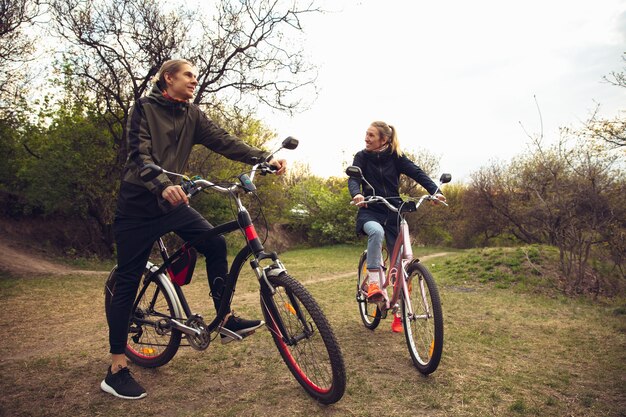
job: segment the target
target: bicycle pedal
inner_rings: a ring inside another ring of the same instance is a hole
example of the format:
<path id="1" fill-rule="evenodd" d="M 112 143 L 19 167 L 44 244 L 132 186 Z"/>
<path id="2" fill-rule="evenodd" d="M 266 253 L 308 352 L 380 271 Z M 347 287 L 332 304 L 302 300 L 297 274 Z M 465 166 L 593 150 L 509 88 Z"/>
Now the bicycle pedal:
<path id="1" fill-rule="evenodd" d="M 237 333 L 222 327 L 218 327 L 218 333 L 224 337 L 231 338 L 229 339 L 239 341 L 241 340 L 247 335 L 250 333 L 246 333 L 244 336 L 237 334 Z"/>
<path id="2" fill-rule="evenodd" d="M 239 342 L 251 335 L 255 333 L 255 329 L 251 331 L 242 335 L 236 335 L 238 336 L 237 340 L 229 335 L 222 335 L 221 338 L 221 344 L 225 344 L 229 343 L 233 341 Z"/>

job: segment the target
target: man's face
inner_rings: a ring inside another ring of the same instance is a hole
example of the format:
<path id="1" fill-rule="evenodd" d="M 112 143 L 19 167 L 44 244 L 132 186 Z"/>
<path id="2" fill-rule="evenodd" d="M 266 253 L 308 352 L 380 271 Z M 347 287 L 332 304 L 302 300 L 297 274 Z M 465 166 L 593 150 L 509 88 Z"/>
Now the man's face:
<path id="1" fill-rule="evenodd" d="M 189 100 L 193 98 L 196 87 L 198 83 L 197 78 L 197 70 L 188 64 L 183 64 L 179 71 L 174 74 L 165 74 L 165 80 L 167 84 L 166 90 L 169 96 L 175 99 L 182 100 Z"/>

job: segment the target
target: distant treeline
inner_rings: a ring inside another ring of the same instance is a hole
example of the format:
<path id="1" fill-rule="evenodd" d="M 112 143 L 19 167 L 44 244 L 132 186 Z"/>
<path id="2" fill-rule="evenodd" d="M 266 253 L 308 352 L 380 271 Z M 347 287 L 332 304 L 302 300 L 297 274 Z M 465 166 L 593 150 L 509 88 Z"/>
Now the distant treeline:
<path id="1" fill-rule="evenodd" d="M 306 89 L 314 87 L 315 71 L 305 60 L 305 53 L 293 39 L 303 32 L 297 17 L 318 10 L 312 5 L 305 10 L 265 0 L 216 3 L 213 20 L 183 6 L 165 11 L 153 0 L 70 1 L 11 0 L 0 17 L 0 200 L 3 218 L 17 222 L 29 219 L 45 228 L 43 219 L 65 221 L 74 229 L 55 242 L 69 254 L 110 256 L 115 252 L 111 230 L 121 169 L 126 157 L 125 127 L 132 103 L 151 88 L 150 80 L 163 61 L 171 57 L 186 57 L 198 65 L 199 85 L 195 103 L 227 130 L 256 146 L 267 147 L 276 137 L 256 116 L 249 103 L 261 103 L 288 112 L 302 108 Z M 625 186 L 626 114 L 622 112 L 611 120 L 592 115 L 579 127 L 562 129 L 560 138 L 545 140 L 541 133 L 529 136 L 529 151 L 507 163 L 492 163 L 473 173 L 467 185 L 453 182 L 443 188 L 451 207 L 430 207 L 409 217 L 417 244 L 462 247 L 543 243 L 559 248 L 562 275 L 573 293 L 593 279 L 601 292 L 602 277 L 612 275 L 624 280 L 626 244 L 626 197 Z M 353 242 L 355 209 L 348 204 L 347 178 L 318 178 L 305 167 L 292 164 L 289 176 L 261 178 L 258 184 L 260 201 L 249 199 L 253 215 L 264 215 L 271 229 L 293 237 L 283 241 L 320 245 Z M 214 180 L 227 179 L 245 170 L 244 166 L 198 148 L 190 162 L 189 174 L 197 174 Z M 192 203 L 215 224 L 230 219 L 232 206 L 224 196 L 210 192 Z M 58 50 L 45 66 L 32 55 L 37 38 L 30 34 L 43 33 L 42 20 L 58 44 Z M 407 154 L 435 178 L 439 163 L 426 151 L 409 149 Z M 409 196 L 425 192 L 405 178 L 400 191 Z M 626 87 L 624 72 L 610 74 L 605 79 L 619 88 Z M 30 85 L 47 85 L 35 101 Z M 44 77 L 41 66 L 51 70 Z"/>

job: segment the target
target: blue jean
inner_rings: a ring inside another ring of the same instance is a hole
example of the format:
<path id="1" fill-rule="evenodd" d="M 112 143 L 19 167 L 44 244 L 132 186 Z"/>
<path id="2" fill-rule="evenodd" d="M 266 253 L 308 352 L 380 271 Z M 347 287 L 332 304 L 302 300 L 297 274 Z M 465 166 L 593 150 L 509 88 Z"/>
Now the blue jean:
<path id="1" fill-rule="evenodd" d="M 396 229 L 386 228 L 377 221 L 366 221 L 363 226 L 363 232 L 368 235 L 367 260 L 367 270 L 378 270 L 383 263 L 382 260 L 382 243 L 385 239 L 389 254 L 391 254 L 397 237 Z"/>
<path id="2" fill-rule="evenodd" d="M 383 226 L 379 223 L 375 221 L 367 221 L 363 227 L 363 231 L 368 235 L 367 258 L 367 270 L 378 270 L 382 264 L 382 243 L 385 236 L 385 232 Z"/>

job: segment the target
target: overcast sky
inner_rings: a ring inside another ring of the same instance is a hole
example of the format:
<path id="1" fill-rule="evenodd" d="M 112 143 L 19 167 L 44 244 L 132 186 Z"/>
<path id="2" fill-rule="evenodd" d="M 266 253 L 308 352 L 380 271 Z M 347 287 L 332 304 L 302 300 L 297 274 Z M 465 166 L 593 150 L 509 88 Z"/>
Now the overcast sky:
<path id="1" fill-rule="evenodd" d="M 262 119 L 282 137 L 292 135 L 300 139 L 300 148 L 281 154 L 290 160 L 309 164 L 314 174 L 325 176 L 343 176 L 342 161 L 351 162 L 353 154 L 364 147 L 364 134 L 371 121 L 382 120 L 397 127 L 402 148 L 415 152 L 423 149 L 440 158 L 440 172 L 451 172 L 454 180 L 465 181 L 472 172 L 494 160 L 507 161 L 527 150 L 528 138 L 520 124 L 531 134 L 539 133 L 540 125 L 535 96 L 541 112 L 546 140 L 556 140 L 559 126 L 578 126 L 599 103 L 604 116 L 613 117 L 626 108 L 626 90 L 602 81 L 613 71 L 625 71 L 622 56 L 626 50 L 626 1 L 608 0 L 529 0 L 521 2 L 477 0 L 431 1 L 401 0 L 327 0 L 325 7 L 333 11 L 304 21 L 306 36 L 305 47 L 310 59 L 319 69 L 318 84 L 319 96 L 309 110 L 292 117 L 262 113 Z"/>

